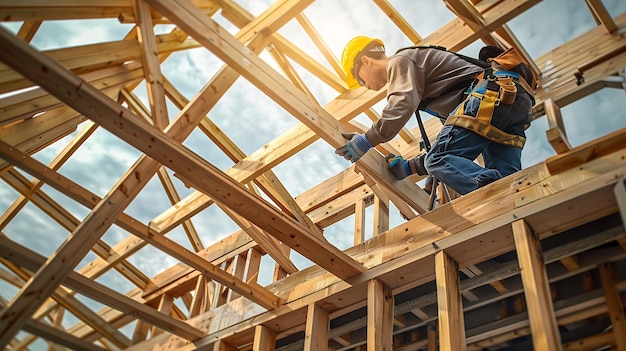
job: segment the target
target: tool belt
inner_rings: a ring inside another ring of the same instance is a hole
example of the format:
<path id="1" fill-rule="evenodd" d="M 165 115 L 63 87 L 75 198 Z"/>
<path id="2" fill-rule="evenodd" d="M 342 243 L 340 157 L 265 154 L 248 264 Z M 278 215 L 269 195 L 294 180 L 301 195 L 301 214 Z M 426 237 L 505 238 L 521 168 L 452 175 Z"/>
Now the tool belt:
<path id="1" fill-rule="evenodd" d="M 530 70 L 521 70 L 521 74 L 515 71 L 505 70 L 497 60 L 500 56 L 507 54 L 510 56 L 510 49 L 507 52 L 491 60 L 491 67 L 488 67 L 477 79 L 478 83 L 484 80 L 488 81 L 484 94 L 475 91 L 471 91 L 466 98 L 459 106 L 452 115 L 447 118 L 445 125 L 455 125 L 472 131 L 488 139 L 501 144 L 522 148 L 525 144 L 526 138 L 521 136 L 507 133 L 491 125 L 492 116 L 496 107 L 501 104 L 512 104 L 515 100 L 519 87 L 527 92 L 532 96 L 534 95 L 532 86 L 536 85 L 534 75 Z M 475 117 L 465 113 L 466 102 L 472 97 L 480 98 L 481 102 Z M 511 63 L 505 61 L 506 65 L 510 67 Z M 517 69 L 520 65 L 518 61 L 515 67 Z M 528 84 L 527 78 L 533 82 Z M 530 71 L 530 75 L 526 74 Z"/>

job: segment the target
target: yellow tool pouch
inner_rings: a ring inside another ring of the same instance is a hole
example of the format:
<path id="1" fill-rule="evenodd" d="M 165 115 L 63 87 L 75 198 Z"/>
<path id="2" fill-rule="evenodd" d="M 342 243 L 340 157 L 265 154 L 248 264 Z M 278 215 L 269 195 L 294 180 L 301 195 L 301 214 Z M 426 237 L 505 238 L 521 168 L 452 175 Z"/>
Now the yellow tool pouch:
<path id="1" fill-rule="evenodd" d="M 515 100 L 518 91 L 518 85 L 532 95 L 536 84 L 536 76 L 514 49 L 510 49 L 497 56 L 486 61 L 491 65 L 479 79 L 488 81 L 484 94 L 472 91 L 452 115 L 447 118 L 445 125 L 455 125 L 472 131 L 488 139 L 501 144 L 523 148 L 526 139 L 522 136 L 509 134 L 493 126 L 491 122 L 495 108 L 500 104 L 512 104 Z M 475 117 L 467 114 L 464 109 L 467 103 L 472 97 L 479 98 L 481 101 Z"/>
<path id="2" fill-rule="evenodd" d="M 491 120 L 495 108 L 501 101 L 498 97 L 500 92 L 497 90 L 491 90 L 487 89 L 484 94 L 472 92 L 465 101 L 474 96 L 482 99 L 476 117 L 470 115 L 466 115 L 463 108 L 465 102 L 461 104 L 454 114 L 449 116 L 444 125 L 455 125 L 472 131 L 488 139 L 501 144 L 523 148 L 526 139 L 524 137 L 507 133 L 491 125 Z"/>
<path id="3" fill-rule="evenodd" d="M 496 83 L 499 87 L 499 94 L 500 102 L 508 105 L 513 103 L 515 99 L 517 92 L 517 88 L 514 82 L 512 77 L 501 77 L 496 80 Z"/>

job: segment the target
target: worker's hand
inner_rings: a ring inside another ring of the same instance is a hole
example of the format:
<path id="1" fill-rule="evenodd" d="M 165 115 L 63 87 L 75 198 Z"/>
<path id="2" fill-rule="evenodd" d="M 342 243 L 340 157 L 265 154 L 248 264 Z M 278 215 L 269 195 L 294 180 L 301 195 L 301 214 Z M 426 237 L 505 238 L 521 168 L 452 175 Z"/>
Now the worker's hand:
<path id="1" fill-rule="evenodd" d="M 400 180 L 406 178 L 410 174 L 410 170 L 407 162 L 401 155 L 397 156 L 391 154 L 384 156 L 389 169 L 396 179 Z"/>
<path id="2" fill-rule="evenodd" d="M 369 149 L 373 147 L 366 137 L 362 134 L 356 133 L 342 133 L 343 137 L 349 140 L 346 145 L 335 150 L 336 154 L 343 157 L 347 160 L 353 163 L 359 160 Z"/>
<path id="3" fill-rule="evenodd" d="M 400 180 L 405 178 L 410 175 L 415 173 L 421 176 L 428 175 L 428 173 L 424 166 L 424 161 L 426 154 L 421 154 L 414 158 L 409 160 L 405 160 L 402 156 L 396 156 L 392 154 L 385 155 L 385 157 L 390 171 L 396 179 Z"/>

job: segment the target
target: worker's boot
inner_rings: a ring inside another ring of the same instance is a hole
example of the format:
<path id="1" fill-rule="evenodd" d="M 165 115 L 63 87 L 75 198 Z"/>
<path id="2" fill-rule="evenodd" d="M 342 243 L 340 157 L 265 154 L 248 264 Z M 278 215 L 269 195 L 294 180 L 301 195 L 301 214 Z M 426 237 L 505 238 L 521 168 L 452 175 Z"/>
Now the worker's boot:
<path id="1" fill-rule="evenodd" d="M 430 195 L 432 192 L 433 185 L 434 181 L 434 178 L 431 176 L 433 175 L 428 175 L 428 177 L 426 179 L 425 184 L 423 188 L 424 191 Z"/>

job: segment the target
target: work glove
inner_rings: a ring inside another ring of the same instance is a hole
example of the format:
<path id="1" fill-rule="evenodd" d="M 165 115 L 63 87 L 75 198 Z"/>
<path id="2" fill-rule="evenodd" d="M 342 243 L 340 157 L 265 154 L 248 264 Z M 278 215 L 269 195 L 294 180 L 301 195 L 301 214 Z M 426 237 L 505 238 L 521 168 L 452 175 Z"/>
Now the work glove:
<path id="1" fill-rule="evenodd" d="M 414 158 L 409 160 L 405 160 L 401 155 L 397 156 L 392 154 L 388 154 L 385 158 L 387 162 L 389 170 L 393 174 L 395 178 L 399 180 L 403 179 L 412 174 L 425 175 L 429 175 L 424 166 L 424 158 L 426 154 L 422 154 Z"/>
<path id="2" fill-rule="evenodd" d="M 369 149 L 373 147 L 364 134 L 354 133 L 342 133 L 343 137 L 349 140 L 346 145 L 335 150 L 336 154 L 343 157 L 347 160 L 353 163 L 359 160 Z"/>

